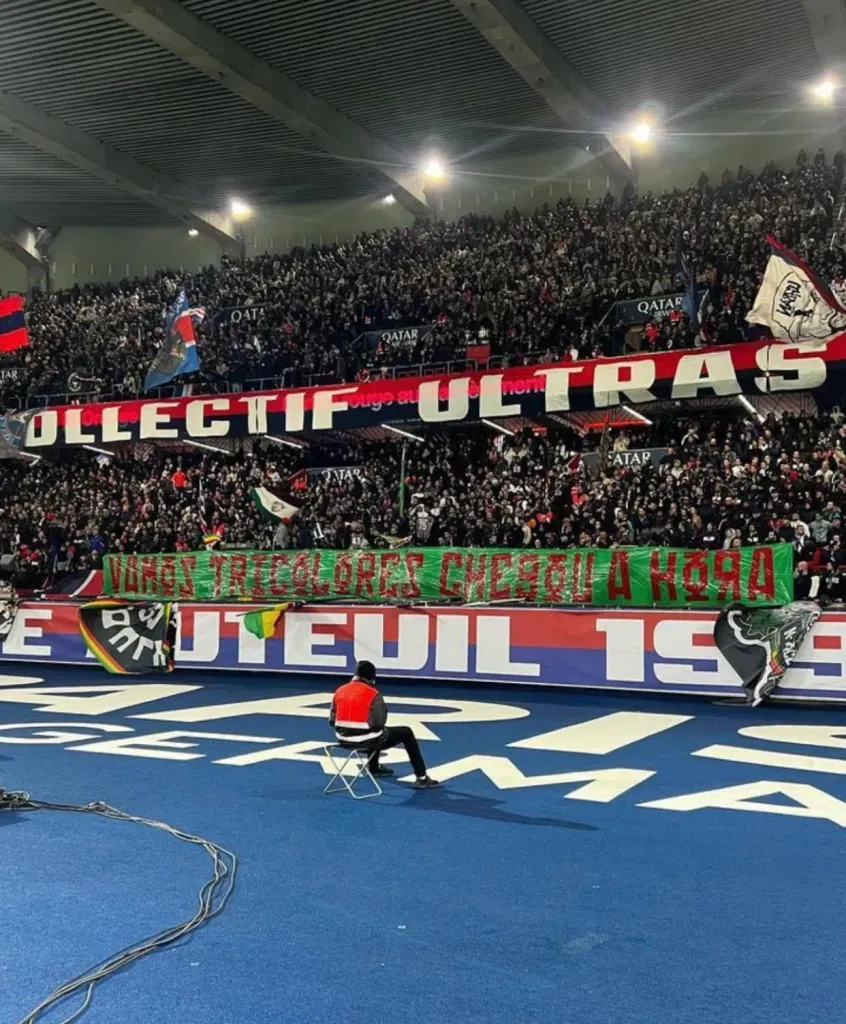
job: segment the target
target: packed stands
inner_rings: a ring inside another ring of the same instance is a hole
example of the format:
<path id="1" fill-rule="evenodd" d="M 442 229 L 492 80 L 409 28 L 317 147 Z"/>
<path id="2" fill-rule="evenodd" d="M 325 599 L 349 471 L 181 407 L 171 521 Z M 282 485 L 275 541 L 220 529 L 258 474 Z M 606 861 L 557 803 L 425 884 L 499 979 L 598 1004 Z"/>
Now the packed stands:
<path id="1" fill-rule="evenodd" d="M 0 490 L 0 552 L 13 556 L 18 582 L 34 582 L 50 574 L 99 565 L 106 552 L 140 553 L 197 550 L 209 529 L 220 531 L 226 548 L 382 548 L 407 537 L 417 545 L 465 545 L 503 547 L 604 547 L 638 545 L 713 549 L 749 544 L 786 542 L 794 547 L 798 578 L 820 577 L 824 593 L 840 599 L 840 571 L 846 572 L 842 516 L 846 503 L 846 426 L 839 412 L 809 418 L 790 414 L 760 421 L 724 413 L 718 417 L 668 418 L 638 430 L 619 431 L 614 437 L 564 430 L 554 435 L 529 430 L 511 438 L 484 428 L 440 433 L 406 446 L 405 474 L 401 475 L 401 446 L 392 442 L 367 442 L 309 450 L 307 455 L 257 443 L 253 452 L 233 455 L 152 451 L 146 460 L 78 454 L 36 464 L 6 463 Z M 256 485 L 286 493 L 301 510 L 290 522 L 266 525 L 248 496 Z M 615 467 L 615 453 L 657 447 L 663 451 L 653 462 Z M 589 471 L 587 455 L 604 446 L 599 466 Z M 350 472 L 326 473 L 342 467 Z"/>
<path id="2" fill-rule="evenodd" d="M 37 295 L 29 308 L 30 349 L 0 358 L 0 367 L 22 364 L 19 376 L 6 388 L 8 405 L 44 404 L 43 396 L 137 394 L 163 335 L 165 307 L 184 284 L 192 306 L 204 307 L 209 315 L 201 330 L 202 370 L 190 380 L 204 390 L 223 390 L 272 379 L 288 386 L 351 379 L 361 371 L 465 358 L 468 345 L 488 344 L 492 355 L 508 362 L 540 362 L 621 352 L 626 330 L 612 314 L 615 301 L 679 291 L 679 253 L 686 249 L 707 299 L 701 337 L 715 343 L 741 340 L 749 333 L 744 317 L 752 302 L 767 255 L 765 240 L 770 231 L 833 281 L 843 278 L 840 250 L 828 247 L 828 236 L 843 174 L 842 152 L 829 164 L 821 151 L 810 161 L 803 152 L 787 172 L 769 164 L 757 177 L 742 167 L 712 184 L 702 175 L 696 187 L 670 194 L 612 197 L 579 205 L 566 201 L 524 217 L 515 211 L 501 220 L 471 215 L 452 223 L 421 223 L 406 229 L 364 235 L 341 245 L 222 263 L 190 276 L 166 269 L 152 278 Z M 686 319 L 652 325 L 644 343 L 657 348 L 689 347 L 701 340 Z M 435 323 L 434 332 L 416 343 L 402 336 L 370 350 L 355 341 L 370 328 Z M 247 304 L 261 309 L 254 319 L 228 317 L 226 311 Z"/>
<path id="3" fill-rule="evenodd" d="M 781 541 L 794 545 L 798 594 L 813 584 L 826 599 L 840 599 L 840 570 L 846 563 L 840 513 L 846 503 L 846 429 L 839 411 L 750 417 L 740 407 L 660 416 L 651 426 L 583 434 L 566 425 L 505 435 L 480 426 L 427 434 L 412 443 L 357 438 L 295 450 L 254 440 L 240 451 L 212 453 L 181 447 L 130 446 L 110 454 L 65 452 L 35 461 L 4 462 L 0 485 L 0 564 L 23 586 L 101 563 L 105 553 L 195 550 L 210 530 L 220 532 L 225 547 L 361 548 L 394 544 L 546 547 L 639 545 L 714 548 Z M 202 370 L 192 381 L 199 391 L 248 386 L 256 378 L 282 378 L 287 385 L 350 379 L 362 370 L 461 358 L 482 338 L 505 363 L 575 359 L 620 352 L 626 328 L 608 314 L 615 301 L 679 291 L 678 262 L 682 246 L 694 264 L 705 300 L 701 335 L 685 317 L 654 321 L 642 340 L 654 349 L 740 341 L 749 335 L 744 317 L 755 296 L 771 231 L 836 284 L 844 278 L 840 247 L 830 244 L 834 205 L 844 176 L 842 153 L 830 165 L 820 153 L 785 172 L 770 164 L 758 177 L 741 169 L 713 185 L 703 178 L 686 192 L 545 208 L 528 217 L 514 213 L 497 222 L 483 216 L 362 236 L 348 244 L 212 266 L 184 280 L 171 270 L 146 280 L 39 295 L 29 307 L 30 347 L 5 357 L 26 363 L 15 403 L 32 405 L 38 395 L 67 392 L 70 375 L 94 381 L 97 394 L 135 394 L 162 336 L 165 307 L 181 285 L 209 313 L 201 340 Z M 416 347 L 403 338 L 368 353 L 354 343 L 369 327 L 435 322 L 435 330 Z M 260 484 L 286 494 L 301 510 L 290 522 L 268 527 L 248 497 Z M 634 449 L 662 449 L 643 464 L 620 464 L 613 454 Z M 218 317 L 215 312 L 248 305 L 262 308 L 256 319 Z"/>

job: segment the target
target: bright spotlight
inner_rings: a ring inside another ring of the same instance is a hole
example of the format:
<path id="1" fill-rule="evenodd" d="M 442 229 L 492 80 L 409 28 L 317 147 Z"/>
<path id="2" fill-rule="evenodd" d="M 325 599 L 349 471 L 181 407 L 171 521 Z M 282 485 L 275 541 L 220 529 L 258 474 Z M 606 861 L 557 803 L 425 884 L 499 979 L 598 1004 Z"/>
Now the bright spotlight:
<path id="1" fill-rule="evenodd" d="M 816 84 L 812 89 L 813 95 L 819 100 L 823 102 L 831 102 L 838 85 L 837 81 L 829 76 Z"/>
<path id="2" fill-rule="evenodd" d="M 654 125 L 649 121 L 642 119 L 634 123 L 629 133 L 631 140 L 640 145 L 645 145 L 652 141 L 654 133 Z"/>
<path id="3" fill-rule="evenodd" d="M 230 214 L 236 219 L 246 219 L 251 215 L 252 211 L 251 207 L 243 201 L 234 197 L 230 202 Z"/>
<path id="4" fill-rule="evenodd" d="M 199 233 L 198 229 L 194 228 L 189 228 L 188 231 L 188 235 L 191 237 L 197 237 Z"/>
<path id="5" fill-rule="evenodd" d="M 396 197 L 392 194 L 387 194 L 382 200 L 383 205 L 394 205 L 396 201 Z"/>
<path id="6" fill-rule="evenodd" d="M 436 155 L 431 155 L 425 162 L 423 166 L 423 173 L 426 179 L 433 182 L 441 182 L 445 180 L 447 175 L 446 167 L 442 159 Z"/>

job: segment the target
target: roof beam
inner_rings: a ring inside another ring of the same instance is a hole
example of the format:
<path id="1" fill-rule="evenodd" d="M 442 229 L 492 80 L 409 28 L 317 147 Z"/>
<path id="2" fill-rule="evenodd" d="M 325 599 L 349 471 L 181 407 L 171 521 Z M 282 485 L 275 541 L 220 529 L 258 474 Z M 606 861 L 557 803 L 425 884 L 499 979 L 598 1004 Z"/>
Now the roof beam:
<path id="1" fill-rule="evenodd" d="M 6 251 L 26 267 L 28 272 L 34 272 L 38 275 L 43 275 L 47 269 L 47 262 L 38 249 L 39 230 L 7 209 L 0 208 L 0 248 Z"/>
<path id="2" fill-rule="evenodd" d="M 630 155 L 620 141 L 610 135 L 610 119 L 602 103 L 574 67 L 560 52 L 516 0 L 451 0 L 452 4 L 476 29 L 491 46 L 508 62 L 559 117 L 566 127 L 601 132 L 608 146 L 607 150 L 598 157 L 610 173 L 619 178 L 630 179 L 632 175 Z"/>
<path id="3" fill-rule="evenodd" d="M 240 244 L 225 217 L 195 212 L 194 207 L 202 205 L 198 197 L 191 194 L 183 184 L 116 150 L 20 98 L 0 91 L 0 131 L 21 139 L 30 145 L 86 172 L 162 210 L 186 225 L 211 238 L 227 250 L 238 250 Z"/>
<path id="4" fill-rule="evenodd" d="M 291 78 L 262 61 L 249 51 L 173 0 L 94 0 L 98 5 L 269 116 L 327 152 L 354 165 L 364 165 L 381 176 L 396 200 L 415 216 L 426 216 L 430 211 L 417 175 L 409 172 L 407 160 L 397 151 L 355 122 L 295 83 Z"/>

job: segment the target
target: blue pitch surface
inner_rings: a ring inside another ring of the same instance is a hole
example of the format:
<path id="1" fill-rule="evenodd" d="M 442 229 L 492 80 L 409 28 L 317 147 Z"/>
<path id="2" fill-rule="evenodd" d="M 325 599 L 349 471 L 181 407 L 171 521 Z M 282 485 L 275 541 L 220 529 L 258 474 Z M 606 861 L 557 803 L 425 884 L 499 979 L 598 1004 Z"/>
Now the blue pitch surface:
<path id="1" fill-rule="evenodd" d="M 551 1022 L 610 1024 L 829 1022 L 842 1019 L 846 985 L 839 963 L 844 905 L 844 829 L 831 820 L 713 808 L 683 812 L 639 807 L 639 803 L 761 780 L 810 785 L 846 802 L 846 775 L 750 765 L 690 756 L 714 742 L 837 759 L 838 751 L 737 737 L 744 725 L 799 724 L 846 726 L 846 709 L 726 708 L 701 700 L 386 682 L 386 697 L 455 698 L 521 708 L 530 714 L 506 721 L 429 724 L 440 738 L 421 744 L 432 767 L 477 753 L 509 758 L 526 777 L 615 766 L 657 773 L 607 804 L 566 798 L 576 783 L 499 789 L 479 770 L 452 779 L 438 792 L 419 793 L 389 782 L 382 797 L 357 803 L 343 795 L 323 796 L 327 777 L 318 763 L 276 759 L 243 767 L 213 763 L 262 748 L 234 740 L 194 740 L 205 757 L 188 762 L 70 751 L 86 740 L 37 745 L 0 743 L 0 784 L 49 800 L 80 803 L 95 799 L 205 835 L 236 852 L 241 862 L 237 889 L 227 912 L 182 944 L 143 960 L 100 986 L 85 1021 L 115 1024 L 245 1024 L 397 1021 L 405 1024 Z M 0 869 L 3 878 L 0 956 L 0 1023 L 15 1022 L 56 985 L 126 944 L 191 915 L 211 864 L 202 852 L 139 826 L 67 813 L 0 813 Z M 28 736 L 69 722 L 125 725 L 142 734 L 178 729 L 279 738 L 284 745 L 328 737 L 321 718 L 257 714 L 193 724 L 136 719 L 136 714 L 332 690 L 338 679 L 185 672 L 154 681 L 203 687 L 191 693 L 100 716 L 49 713 L 3 698 L 20 686 L 0 686 L 0 723 L 39 723 L 4 736 Z M 513 741 L 620 711 L 691 715 L 692 720 L 607 755 L 509 748 Z M 97 670 L 3 665 L 2 673 L 43 679 L 45 686 L 125 685 Z M 792 801 L 775 795 L 760 800 L 785 807 Z"/>

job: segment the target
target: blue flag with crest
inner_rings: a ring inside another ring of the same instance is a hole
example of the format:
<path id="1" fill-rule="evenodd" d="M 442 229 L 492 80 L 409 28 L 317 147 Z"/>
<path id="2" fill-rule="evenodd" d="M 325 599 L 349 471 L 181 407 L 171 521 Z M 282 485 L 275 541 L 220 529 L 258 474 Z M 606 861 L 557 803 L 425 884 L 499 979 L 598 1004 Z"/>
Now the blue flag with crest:
<path id="1" fill-rule="evenodd" d="M 194 321 L 201 321 L 205 316 L 205 309 L 189 307 L 186 291 L 182 288 L 167 314 L 164 338 L 145 379 L 144 391 L 163 385 L 177 376 L 198 370 L 200 365 Z"/>

